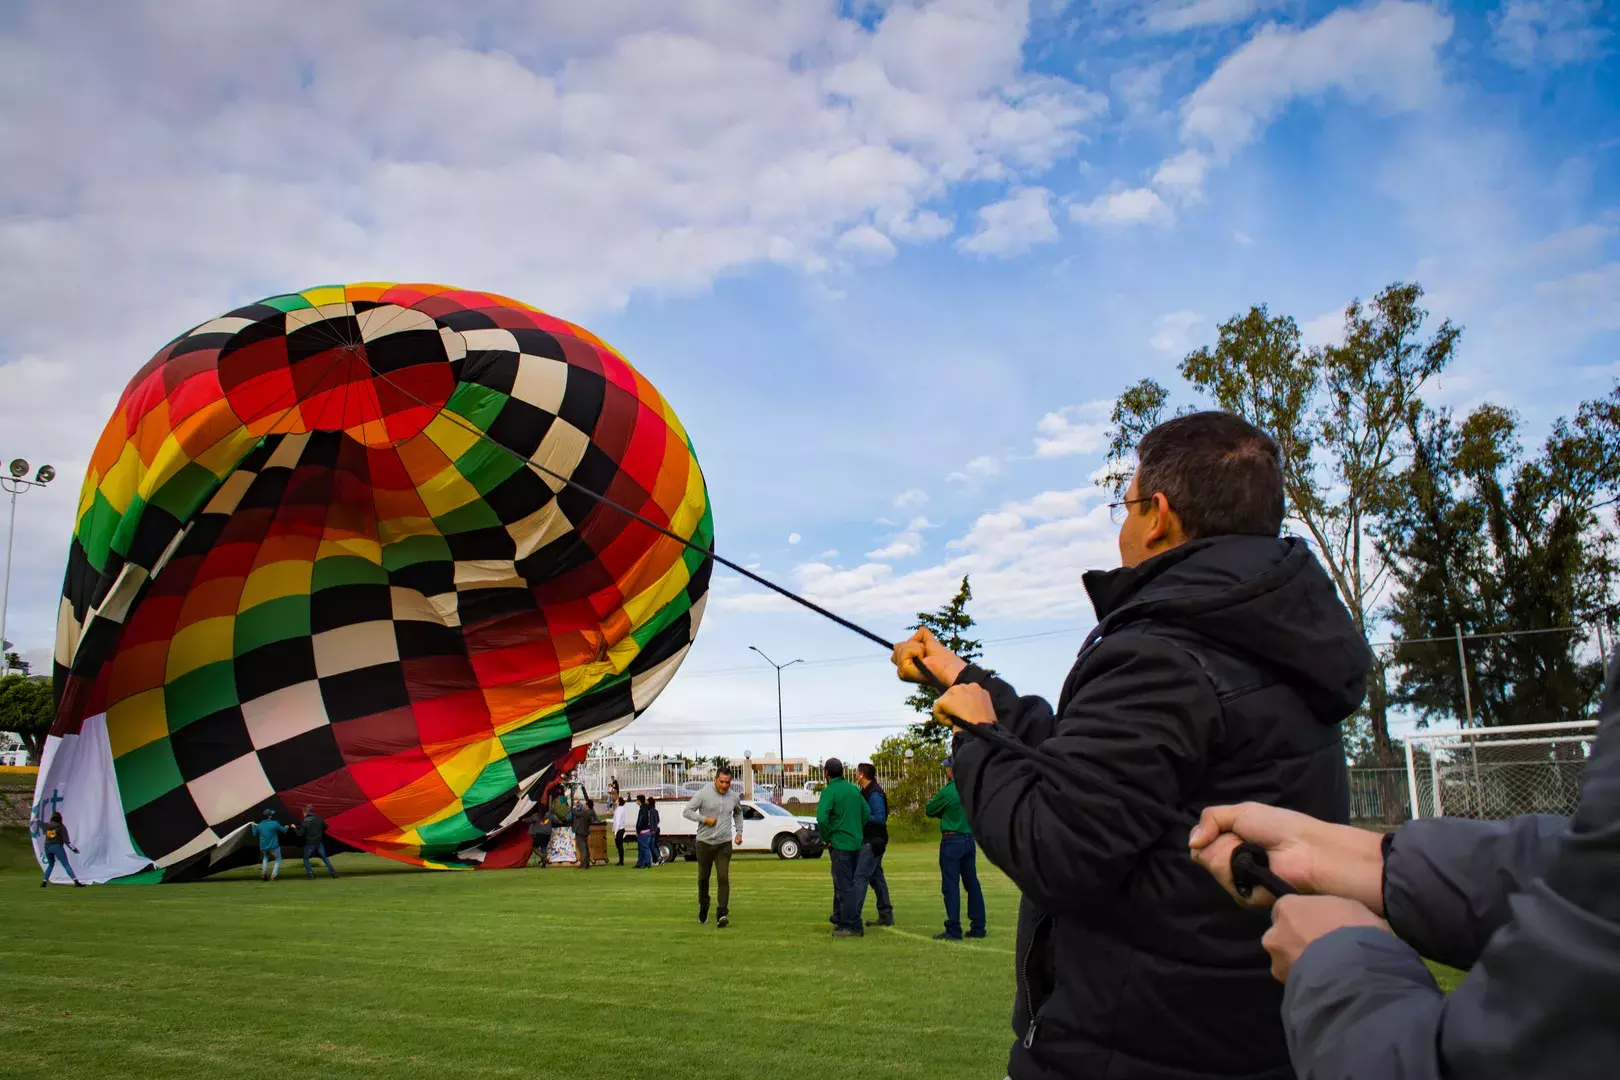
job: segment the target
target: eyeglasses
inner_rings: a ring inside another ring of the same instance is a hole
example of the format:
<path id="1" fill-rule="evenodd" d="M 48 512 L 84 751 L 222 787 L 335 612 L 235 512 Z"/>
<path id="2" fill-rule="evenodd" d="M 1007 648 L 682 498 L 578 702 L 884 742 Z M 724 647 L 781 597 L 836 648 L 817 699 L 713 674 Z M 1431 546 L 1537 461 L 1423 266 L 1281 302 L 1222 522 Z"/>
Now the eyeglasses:
<path id="1" fill-rule="evenodd" d="M 1140 503 L 1150 503 L 1154 501 L 1153 497 L 1122 500 L 1108 504 L 1111 521 L 1117 525 L 1125 523 L 1127 515 L 1127 507 Z"/>

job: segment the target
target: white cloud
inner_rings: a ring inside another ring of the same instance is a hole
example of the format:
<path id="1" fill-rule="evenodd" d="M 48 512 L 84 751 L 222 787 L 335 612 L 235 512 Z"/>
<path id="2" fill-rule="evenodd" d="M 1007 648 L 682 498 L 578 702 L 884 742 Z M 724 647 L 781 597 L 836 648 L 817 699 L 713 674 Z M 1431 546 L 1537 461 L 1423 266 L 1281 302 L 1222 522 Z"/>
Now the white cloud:
<path id="1" fill-rule="evenodd" d="M 1173 220 L 1173 213 L 1158 193 L 1149 188 L 1135 188 L 1101 195 L 1088 204 L 1072 204 L 1069 209 L 1071 219 L 1079 223 L 1110 226 L 1123 226 L 1150 223 L 1164 224 Z"/>
<path id="2" fill-rule="evenodd" d="M 1174 33 L 1190 29 L 1243 22 L 1262 9 L 1284 6 L 1281 0 L 1162 0 L 1148 8 L 1144 21 L 1149 29 L 1164 33 Z"/>
<path id="3" fill-rule="evenodd" d="M 1110 85 L 1116 100 L 1123 108 L 1127 121 L 1139 125 L 1146 125 L 1158 119 L 1162 113 L 1161 105 L 1164 89 L 1164 80 L 1172 66 L 1170 61 L 1158 61 L 1116 71 L 1110 78 Z"/>
<path id="4" fill-rule="evenodd" d="M 1039 458 L 1053 458 L 1092 453 L 1105 449 L 1112 402 L 1096 401 L 1082 405 L 1068 407 L 1043 415 L 1037 424 L 1037 436 L 1035 440 L 1035 456 Z"/>
<path id="5" fill-rule="evenodd" d="M 790 545 L 798 545 L 801 541 L 801 537 L 799 533 L 795 532 L 789 535 L 786 542 Z"/>
<path id="6" fill-rule="evenodd" d="M 965 486 L 973 486 L 985 479 L 1000 474 L 1001 464 L 999 458 L 993 455 L 982 455 L 971 460 L 960 470 L 948 474 L 946 478 L 949 483 Z"/>
<path id="7" fill-rule="evenodd" d="M 1305 29 L 1270 22 L 1225 58 L 1180 105 L 1182 148 L 1159 164 L 1148 186 L 1118 191 L 1069 208 L 1074 220 L 1095 224 L 1132 225 L 1169 222 L 1173 217 L 1166 196 L 1183 204 L 1199 202 L 1210 168 L 1223 163 L 1256 138 L 1293 102 L 1338 93 L 1350 101 L 1390 113 L 1419 110 L 1436 99 L 1442 86 L 1438 52 L 1452 34 L 1453 20 L 1439 8 L 1410 0 L 1384 0 L 1368 6 L 1338 9 Z M 1240 21 L 1264 5 L 1252 0 L 1195 0 L 1187 4 L 1160 4 L 1150 10 L 1146 23 L 1166 29 Z"/>
<path id="8" fill-rule="evenodd" d="M 939 239 L 950 234 L 954 226 L 951 220 L 932 210 L 922 210 L 913 214 L 895 217 L 885 224 L 889 234 L 902 240 L 917 242 L 925 242 Z"/>
<path id="9" fill-rule="evenodd" d="M 920 489 L 909 489 L 897 495 L 893 501 L 894 506 L 901 509 L 918 509 L 927 504 L 929 498 L 928 493 Z"/>
<path id="10" fill-rule="evenodd" d="M 1200 198 L 1205 178 L 1211 163 L 1209 157 L 1200 150 L 1189 148 L 1161 163 L 1152 178 L 1152 184 L 1157 188 L 1189 201 L 1195 201 Z"/>
<path id="11" fill-rule="evenodd" d="M 1183 140 L 1204 142 L 1222 160 L 1255 138 L 1292 100 L 1338 91 L 1353 101 L 1393 112 L 1417 109 L 1432 100 L 1442 84 L 1437 51 L 1451 36 L 1453 19 L 1428 4 L 1386 0 L 1370 7 L 1339 9 L 1305 30 L 1267 24 L 1247 43 L 1227 57 L 1182 106 Z"/>
<path id="12" fill-rule="evenodd" d="M 1255 242 L 1250 235 L 1242 231 L 1234 231 L 1233 238 L 1235 242 L 1241 245 L 1251 245 Z"/>
<path id="13" fill-rule="evenodd" d="M 1344 341 L 1344 314 L 1347 304 L 1341 306 L 1299 323 L 1302 344 L 1308 347 L 1315 346 L 1338 345 Z"/>
<path id="14" fill-rule="evenodd" d="M 1538 285 L 1537 291 L 1551 302 L 1566 330 L 1574 323 L 1591 332 L 1620 330 L 1620 262 L 1611 262 L 1598 268 L 1572 274 Z"/>
<path id="15" fill-rule="evenodd" d="M 839 553 L 838 549 L 834 548 L 824 550 L 816 555 L 816 560 L 821 561 L 836 558 Z"/>
<path id="16" fill-rule="evenodd" d="M 939 211 L 960 183 L 1023 184 L 1073 154 L 1105 100 L 1077 84 L 1025 68 L 1030 13 L 1024 0 L 909 0 L 855 13 L 833 0 L 762 0 L 739 7 L 702 0 L 495 5 L 473 17 L 454 4 L 189 4 L 181 10 L 159 0 L 102 5 L 90 23 L 65 6 L 40 0 L 8 10 L 0 52 L 0 164 L 7 192 L 0 247 L 0 432 L 63 470 L 62 480 L 19 518 L 16 582 L 9 610 L 19 642 L 49 639 L 82 460 L 114 403 L 83 388 L 121 388 L 149 354 L 183 329 L 259 296 L 334 280 L 438 280 L 505 293 L 586 322 L 638 294 L 704 291 L 720 274 L 771 263 L 813 274 L 850 253 L 886 257 L 890 246 L 941 239 L 953 226 Z"/>
<path id="17" fill-rule="evenodd" d="M 1155 319 L 1153 335 L 1149 339 L 1149 345 L 1157 351 L 1178 356 L 1187 353 L 1192 347 L 1193 332 L 1203 326 L 1206 320 L 1202 314 L 1186 310 L 1182 310 L 1161 315 Z"/>
<path id="18" fill-rule="evenodd" d="M 973 234 L 958 241 L 957 250 L 972 254 L 1005 258 L 1025 252 L 1033 245 L 1055 241 L 1059 234 L 1050 214 L 1050 192 L 1044 187 L 1015 188 L 1005 200 L 979 208 L 978 213 L 978 226 Z"/>
<path id="19" fill-rule="evenodd" d="M 867 558 L 881 561 L 910 557 L 920 554 L 922 549 L 922 531 L 938 527 L 924 516 L 917 516 L 912 518 L 905 528 L 889 538 L 886 544 L 875 550 L 867 553 Z"/>
<path id="20" fill-rule="evenodd" d="M 1593 24 L 1602 13 L 1602 0 L 1507 0 L 1491 17 L 1493 51 L 1505 62 L 1520 69 L 1561 66 L 1594 60 L 1606 54 L 1611 31 Z"/>
<path id="21" fill-rule="evenodd" d="M 877 560 L 894 560 L 918 555 L 921 551 L 920 538 L 915 542 L 900 538 L 896 538 L 885 545 L 867 553 L 867 558 Z"/>
<path id="22" fill-rule="evenodd" d="M 937 605 L 965 573 L 973 578 L 975 616 L 982 618 L 1019 618 L 1088 617 L 1091 610 L 1080 579 L 1085 570 L 1118 565 L 1116 530 L 1109 520 L 1102 491 L 1093 487 L 1066 491 L 1047 491 L 1024 500 L 1007 502 L 977 518 L 965 533 L 947 542 L 945 560 L 900 574 L 887 559 L 915 557 L 909 550 L 892 555 L 881 549 L 860 566 L 839 569 L 820 559 L 798 565 L 793 572 L 798 589 L 810 599 L 851 615 L 906 614 Z M 757 610 L 779 609 L 786 602 L 770 594 L 750 592 L 715 600 L 721 606 Z"/>
<path id="23" fill-rule="evenodd" d="M 875 261 L 885 261 L 894 257 L 897 252 L 896 246 L 886 235 L 869 225 L 860 225 L 843 233 L 839 238 L 836 245 L 839 250 Z"/>

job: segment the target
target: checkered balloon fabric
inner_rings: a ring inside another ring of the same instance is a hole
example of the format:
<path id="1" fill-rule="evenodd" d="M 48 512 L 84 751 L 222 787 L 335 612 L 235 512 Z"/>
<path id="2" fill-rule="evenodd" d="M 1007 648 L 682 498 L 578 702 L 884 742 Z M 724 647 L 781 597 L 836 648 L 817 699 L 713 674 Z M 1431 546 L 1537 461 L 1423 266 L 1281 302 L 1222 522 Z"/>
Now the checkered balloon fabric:
<path id="1" fill-rule="evenodd" d="M 703 478 L 686 432 L 659 392 L 615 351 L 581 328 L 504 297 L 431 285 L 365 284 L 314 288 L 261 301 L 194 328 L 165 346 L 130 382 L 92 457 L 77 512 L 56 640 L 57 737 L 103 718 L 129 843 L 167 878 L 214 868 L 267 807 L 287 821 L 312 804 L 340 844 L 418 864 L 451 868 L 508 864 L 525 831 L 514 826 L 591 743 L 623 727 L 650 704 L 684 659 L 700 621 L 712 560 L 567 484 L 562 477 L 710 550 L 714 529 Z"/>

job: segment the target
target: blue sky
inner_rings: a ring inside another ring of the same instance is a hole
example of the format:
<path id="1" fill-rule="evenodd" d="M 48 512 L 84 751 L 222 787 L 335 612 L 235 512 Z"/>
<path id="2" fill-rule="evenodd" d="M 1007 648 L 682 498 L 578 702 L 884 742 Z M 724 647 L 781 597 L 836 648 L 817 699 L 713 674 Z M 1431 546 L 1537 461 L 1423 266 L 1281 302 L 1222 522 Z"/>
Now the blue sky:
<path id="1" fill-rule="evenodd" d="M 1459 357 L 1434 397 L 1460 409 L 1489 399 L 1518 409 L 1533 431 L 1613 385 L 1620 320 L 1620 86 L 1615 13 L 1594 0 L 1516 0 L 1484 5 L 1193 0 L 670 3 L 601 2 L 585 5 L 490 3 L 477 20 L 433 4 L 104 4 L 96 21 L 56 5 L 5 4 L 0 21 L 0 454 L 56 463 L 63 479 L 20 504 L 9 636 L 37 655 L 47 651 L 82 464 L 126 379 L 168 337 L 245 299 L 331 280 L 438 280 L 510 293 L 584 323 L 617 345 L 670 398 L 692 433 L 711 486 L 721 550 L 889 635 L 944 598 L 970 572 L 991 661 L 1028 692 L 1054 693 L 1090 618 L 1079 573 L 1118 561 L 1100 494 L 1092 488 L 1109 400 L 1144 374 L 1173 382 L 1176 360 L 1253 302 L 1296 316 L 1312 341 L 1332 339 L 1344 304 L 1396 279 L 1422 281 L 1432 311 L 1466 326 Z M 774 675 L 746 646 L 810 662 L 787 673 L 788 753 L 860 755 L 908 718 L 882 656 L 860 640 L 721 574 L 693 656 L 653 711 L 615 741 L 730 754 L 775 748 Z"/>

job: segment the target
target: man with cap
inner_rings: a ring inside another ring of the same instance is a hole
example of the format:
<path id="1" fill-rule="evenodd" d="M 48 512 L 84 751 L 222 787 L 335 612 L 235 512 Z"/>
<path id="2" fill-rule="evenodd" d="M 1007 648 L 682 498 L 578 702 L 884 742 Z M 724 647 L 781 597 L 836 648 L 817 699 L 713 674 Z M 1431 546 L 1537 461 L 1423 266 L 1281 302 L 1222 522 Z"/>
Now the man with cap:
<path id="1" fill-rule="evenodd" d="M 252 830 L 258 841 L 261 855 L 261 881 L 273 881 L 277 878 L 282 859 L 281 850 L 281 834 L 291 831 L 290 827 L 280 824 L 275 818 L 274 808 L 266 807 L 260 820 L 252 825 Z"/>
<path id="2" fill-rule="evenodd" d="M 332 878 L 338 877 L 324 847 L 324 835 L 326 823 L 311 804 L 303 807 L 304 815 L 299 827 L 303 837 L 303 860 L 307 876 L 312 880 L 315 876 L 311 863 L 311 856 L 318 855 Z"/>
<path id="3" fill-rule="evenodd" d="M 939 859 L 946 916 L 944 932 L 935 935 L 935 940 L 960 940 L 964 937 L 960 919 L 960 888 L 966 887 L 970 928 L 966 936 L 974 938 L 986 937 L 986 914 L 983 896 L 976 872 L 976 845 L 955 783 L 953 758 L 947 757 L 944 762 L 948 782 L 925 804 L 925 815 L 940 819 L 941 837 Z"/>
<path id="4" fill-rule="evenodd" d="M 828 846 L 833 884 L 833 911 L 831 919 L 835 937 L 864 937 L 859 900 L 855 895 L 854 880 L 865 825 L 870 816 L 870 807 L 859 789 L 844 776 L 844 766 L 838 758 L 829 758 L 824 765 L 825 785 L 818 798 L 817 817 L 820 839 Z"/>

